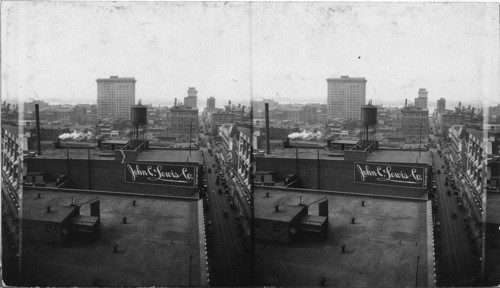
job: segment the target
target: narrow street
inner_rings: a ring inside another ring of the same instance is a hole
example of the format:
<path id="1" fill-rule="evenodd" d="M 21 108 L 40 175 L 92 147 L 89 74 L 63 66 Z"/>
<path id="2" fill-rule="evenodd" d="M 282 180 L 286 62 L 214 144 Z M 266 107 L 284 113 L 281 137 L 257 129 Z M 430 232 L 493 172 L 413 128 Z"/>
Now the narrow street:
<path id="1" fill-rule="evenodd" d="M 454 195 L 454 190 L 451 186 L 451 180 L 454 176 L 450 175 L 443 157 L 438 156 L 436 149 L 431 149 L 434 156 L 434 167 L 435 171 L 440 170 L 440 174 L 434 173 L 437 191 L 436 195 L 439 208 L 436 214 L 436 219 L 440 224 L 440 241 L 438 237 L 435 244 L 441 247 L 436 256 L 438 272 L 438 286 L 474 286 L 480 283 L 478 277 L 480 270 L 479 254 L 475 252 L 469 235 L 466 229 L 467 215 L 459 206 L 460 191 L 457 191 L 457 195 Z M 449 180 L 448 186 L 444 185 L 447 177 Z M 452 217 L 452 212 L 456 213 L 456 218 Z M 450 195 L 446 192 L 450 190 Z"/>
<path id="2" fill-rule="evenodd" d="M 216 171 L 217 165 L 214 151 L 211 157 L 208 150 L 203 148 L 205 170 L 211 169 L 211 173 L 206 173 L 207 177 L 207 197 L 209 204 L 209 211 L 207 220 L 211 223 L 211 227 L 208 238 L 208 250 L 210 270 L 210 280 L 211 286 L 246 286 L 250 285 L 250 260 L 248 251 L 237 229 L 236 222 L 232 210 L 224 193 L 224 189 L 222 185 L 222 181 L 216 184 Z M 227 212 L 226 218 L 223 212 Z M 219 174 L 221 179 L 223 176 Z"/>

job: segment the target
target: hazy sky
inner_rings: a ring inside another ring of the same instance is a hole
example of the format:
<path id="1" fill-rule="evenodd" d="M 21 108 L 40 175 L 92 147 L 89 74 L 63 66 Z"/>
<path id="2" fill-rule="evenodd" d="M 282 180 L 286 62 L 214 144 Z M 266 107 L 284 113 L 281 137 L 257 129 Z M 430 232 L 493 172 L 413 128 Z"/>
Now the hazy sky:
<path id="1" fill-rule="evenodd" d="M 254 99 L 271 98 L 281 102 L 326 102 L 326 78 L 347 75 L 367 78 L 367 99 L 372 99 L 375 104 L 403 105 L 405 97 L 412 102 L 420 87 L 429 90 L 429 106 L 435 106 L 437 98 L 444 97 L 449 104 L 463 103 L 477 105 L 483 100 L 499 103 L 499 4 L 475 3 L 364 3 L 236 2 L 183 2 L 2 2 L 2 94 L 4 100 L 33 99 L 65 103 L 96 102 L 96 79 L 114 75 L 136 78 L 136 99 L 147 103 L 172 105 L 176 97 L 182 100 L 189 86 L 197 87 L 199 105 L 205 107 L 207 97 L 214 96 L 219 108 L 230 100 L 234 103 L 248 103 L 252 93 Z"/>

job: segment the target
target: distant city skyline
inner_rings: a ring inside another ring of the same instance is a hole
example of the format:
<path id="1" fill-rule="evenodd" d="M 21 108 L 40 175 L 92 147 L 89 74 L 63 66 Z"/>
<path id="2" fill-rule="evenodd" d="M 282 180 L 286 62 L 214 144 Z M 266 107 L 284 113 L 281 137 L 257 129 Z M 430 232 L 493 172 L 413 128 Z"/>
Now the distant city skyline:
<path id="1" fill-rule="evenodd" d="M 327 103 L 327 78 L 346 76 L 367 78 L 366 99 L 385 106 L 404 106 L 404 98 L 412 102 L 418 95 L 418 88 L 426 88 L 429 92 L 428 107 L 434 109 L 439 98 L 446 98 L 448 108 L 456 106 L 460 100 L 464 105 L 481 106 L 496 105 L 499 94 L 499 52 L 498 5 L 487 3 L 346 3 L 228 2 L 187 2 L 123 2 L 4 2 L 2 8 L 2 99 L 10 102 L 36 100 L 73 104 L 97 102 L 96 79 L 114 75 L 136 78 L 136 98 L 148 104 L 173 106 L 175 98 L 184 99 L 188 86 L 198 89 L 198 104 L 202 110 L 208 97 L 216 97 L 218 107 L 223 107 L 230 100 L 235 104 L 249 105 L 251 94 L 255 100 L 270 98 L 282 103 Z"/>

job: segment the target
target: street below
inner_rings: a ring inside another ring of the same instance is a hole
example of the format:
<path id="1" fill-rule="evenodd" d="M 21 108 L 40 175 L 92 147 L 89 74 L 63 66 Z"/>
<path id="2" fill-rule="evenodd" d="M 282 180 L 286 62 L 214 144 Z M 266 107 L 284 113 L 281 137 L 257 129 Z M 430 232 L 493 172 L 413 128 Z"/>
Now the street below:
<path id="1" fill-rule="evenodd" d="M 224 192 L 224 188 L 221 179 L 218 185 L 216 178 L 218 174 L 220 179 L 226 176 L 215 172 L 220 172 L 214 151 L 211 157 L 207 149 L 203 149 L 204 163 L 207 171 L 209 168 L 212 172 L 205 171 L 207 182 L 207 199 L 209 208 L 207 220 L 210 226 L 207 230 L 207 239 L 210 273 L 210 282 L 211 286 L 246 286 L 250 285 L 250 259 L 248 247 L 238 230 L 233 211 L 230 206 L 228 199 Z"/>
<path id="2" fill-rule="evenodd" d="M 437 286 L 470 286 L 479 285 L 480 266 L 479 253 L 474 249 L 473 240 L 467 230 L 466 225 L 468 216 L 464 210 L 459 208 L 459 204 L 461 195 L 459 190 L 456 196 L 451 186 L 451 179 L 456 177 L 453 174 L 449 175 L 451 170 L 447 168 L 444 158 L 438 155 L 436 149 L 431 149 L 433 154 L 434 168 L 434 177 L 437 189 L 436 194 L 438 206 L 439 207 L 435 216 L 439 228 L 435 238 L 437 267 L 438 275 Z M 449 180 L 448 185 L 444 185 L 447 177 Z M 456 218 L 451 214 L 456 212 Z M 450 195 L 446 192 L 450 189 Z M 436 173 L 439 168 L 440 174 Z"/>

